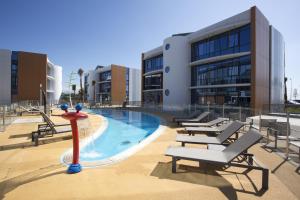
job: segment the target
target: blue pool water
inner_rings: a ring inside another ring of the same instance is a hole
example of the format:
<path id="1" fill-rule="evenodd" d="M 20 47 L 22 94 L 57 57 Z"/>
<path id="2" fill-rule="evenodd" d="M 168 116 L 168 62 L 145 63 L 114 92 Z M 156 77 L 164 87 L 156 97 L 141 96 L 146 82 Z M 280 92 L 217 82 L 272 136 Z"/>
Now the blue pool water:
<path id="1" fill-rule="evenodd" d="M 95 110 L 91 112 L 102 115 L 106 118 L 108 122 L 108 126 L 100 136 L 85 146 L 80 150 L 80 161 L 98 161 L 109 158 L 118 154 L 138 144 L 143 140 L 153 133 L 159 127 L 160 123 L 160 119 L 151 115 L 140 112 L 105 109 L 101 110 Z"/>

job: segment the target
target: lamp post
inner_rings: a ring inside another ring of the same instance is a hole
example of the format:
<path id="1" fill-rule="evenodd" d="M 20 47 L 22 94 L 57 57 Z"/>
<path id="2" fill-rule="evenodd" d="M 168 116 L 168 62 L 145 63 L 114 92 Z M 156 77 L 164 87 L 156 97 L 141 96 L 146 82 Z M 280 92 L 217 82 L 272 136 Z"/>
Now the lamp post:
<path id="1" fill-rule="evenodd" d="M 292 90 L 293 86 L 292 88 L 292 79 L 290 77 L 291 85 L 290 98 L 291 101 L 292 99 L 292 92 L 293 94 Z"/>

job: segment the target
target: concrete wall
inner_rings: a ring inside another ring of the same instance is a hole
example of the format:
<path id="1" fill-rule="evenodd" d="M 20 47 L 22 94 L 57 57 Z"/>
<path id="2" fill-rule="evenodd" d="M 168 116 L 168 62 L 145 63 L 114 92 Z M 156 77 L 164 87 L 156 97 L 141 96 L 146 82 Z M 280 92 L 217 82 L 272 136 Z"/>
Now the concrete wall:
<path id="1" fill-rule="evenodd" d="M 187 37 L 181 36 L 174 36 L 168 38 L 164 40 L 163 47 L 164 47 L 163 52 L 163 61 L 164 65 L 163 80 L 163 106 L 165 110 L 169 110 L 180 109 L 185 105 L 190 103 L 190 89 L 189 91 L 190 84 L 191 70 L 189 65 L 191 48 L 188 42 Z M 170 48 L 168 50 L 165 48 L 168 43 Z M 166 71 L 166 66 L 170 69 L 168 73 Z"/>
<path id="2" fill-rule="evenodd" d="M 283 37 L 280 32 L 273 27 L 271 25 L 270 30 L 270 66 L 271 69 L 270 74 L 270 103 L 273 104 L 283 104 L 284 102 L 284 88 L 285 66 L 285 45 Z"/>
<path id="3" fill-rule="evenodd" d="M 54 65 L 54 69 L 53 67 L 54 73 L 54 99 L 53 99 L 55 103 L 59 103 L 58 102 L 61 96 L 62 90 L 62 67 L 57 65 Z"/>
<path id="4" fill-rule="evenodd" d="M 11 53 L 13 53 L 9 50 L 0 50 L 0 71 L 1 69 L 0 78 L 0 105 L 3 104 L 10 104 L 11 102 Z"/>
<path id="5" fill-rule="evenodd" d="M 130 68 L 129 71 L 129 101 L 141 101 L 141 70 L 137 69 Z"/>

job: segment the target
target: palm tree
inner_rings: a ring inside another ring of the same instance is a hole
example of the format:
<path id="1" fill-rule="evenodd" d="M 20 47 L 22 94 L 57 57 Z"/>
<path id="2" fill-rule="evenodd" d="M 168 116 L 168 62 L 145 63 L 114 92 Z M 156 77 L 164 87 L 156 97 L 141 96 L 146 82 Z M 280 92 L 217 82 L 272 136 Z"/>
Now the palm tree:
<path id="1" fill-rule="evenodd" d="M 93 98 L 95 104 L 96 101 L 96 89 L 95 84 L 96 86 L 96 81 L 94 80 L 93 79 L 92 84 L 94 91 Z"/>
<path id="2" fill-rule="evenodd" d="M 79 68 L 77 74 L 78 72 L 78 74 L 80 78 L 80 91 L 81 89 L 80 97 L 83 104 L 84 101 L 84 93 L 82 85 L 82 78 L 84 71 L 82 68 Z"/>

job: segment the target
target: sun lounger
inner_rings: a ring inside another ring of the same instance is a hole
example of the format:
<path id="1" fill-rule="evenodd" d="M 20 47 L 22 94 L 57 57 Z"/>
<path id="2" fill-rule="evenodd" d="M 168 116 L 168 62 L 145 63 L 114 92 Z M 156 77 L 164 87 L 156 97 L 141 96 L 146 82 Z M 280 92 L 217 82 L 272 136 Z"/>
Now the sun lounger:
<path id="1" fill-rule="evenodd" d="M 174 123 L 177 119 L 177 121 L 180 120 L 178 121 L 182 120 L 191 119 L 197 117 L 200 113 L 201 115 L 202 111 L 198 110 L 196 111 L 195 111 L 191 113 L 187 116 L 175 117 L 173 119 Z"/>
<path id="2" fill-rule="evenodd" d="M 216 137 L 211 137 L 204 135 L 194 136 L 190 136 L 179 134 L 177 134 L 176 140 L 177 142 L 181 142 L 182 146 L 185 146 L 186 143 L 199 144 L 222 144 L 228 141 L 231 136 L 239 131 L 244 125 L 245 124 L 239 121 L 234 121 L 227 126 L 227 128 L 220 132 L 220 134 Z"/>
<path id="3" fill-rule="evenodd" d="M 177 147 L 169 147 L 164 155 L 172 157 L 172 173 L 176 173 L 176 162 L 179 160 L 187 160 L 196 161 L 200 163 L 198 164 L 204 163 L 208 163 L 216 165 L 223 167 L 228 167 L 232 166 L 249 169 L 249 170 L 253 170 L 253 169 L 262 171 L 262 189 L 268 189 L 268 183 L 269 169 L 262 167 L 253 165 L 253 155 L 245 153 L 248 149 L 254 145 L 262 138 L 261 134 L 257 131 L 252 129 L 240 137 L 234 142 L 221 151 L 210 150 L 197 148 Z M 243 156 L 247 159 L 247 164 L 242 164 L 235 161 L 238 156 Z"/>
<path id="4" fill-rule="evenodd" d="M 207 117 L 210 113 L 211 112 L 204 112 L 200 114 L 196 117 L 191 119 L 176 119 L 175 121 L 179 124 L 183 122 L 200 122 Z"/>
<path id="5" fill-rule="evenodd" d="M 38 130 L 33 132 L 32 133 L 32 140 L 35 144 L 37 147 L 38 143 L 38 139 L 41 137 L 48 136 L 52 136 L 55 134 L 63 133 L 72 131 L 71 130 L 71 127 L 69 123 L 59 123 L 61 124 L 56 123 L 56 124 L 43 112 L 41 112 L 41 114 L 44 119 L 45 123 L 43 124 L 39 124 L 38 126 Z"/>
<path id="6" fill-rule="evenodd" d="M 229 123 L 221 125 L 222 126 L 214 127 L 185 127 L 184 131 L 190 135 L 195 135 L 193 134 L 201 132 L 204 133 L 202 132 L 209 133 L 219 133 L 225 130 L 232 122 L 229 122 Z"/>
<path id="7" fill-rule="evenodd" d="M 28 109 L 22 106 L 19 106 L 19 107 L 22 111 L 20 113 L 21 117 L 24 113 L 35 114 L 40 114 L 40 111 L 38 109 L 32 108 Z"/>
<path id="8" fill-rule="evenodd" d="M 220 124 L 224 122 L 229 120 L 229 118 L 217 118 L 217 119 L 210 121 L 206 123 L 188 122 L 184 122 L 183 121 L 182 126 L 187 127 L 208 127 Z"/>

